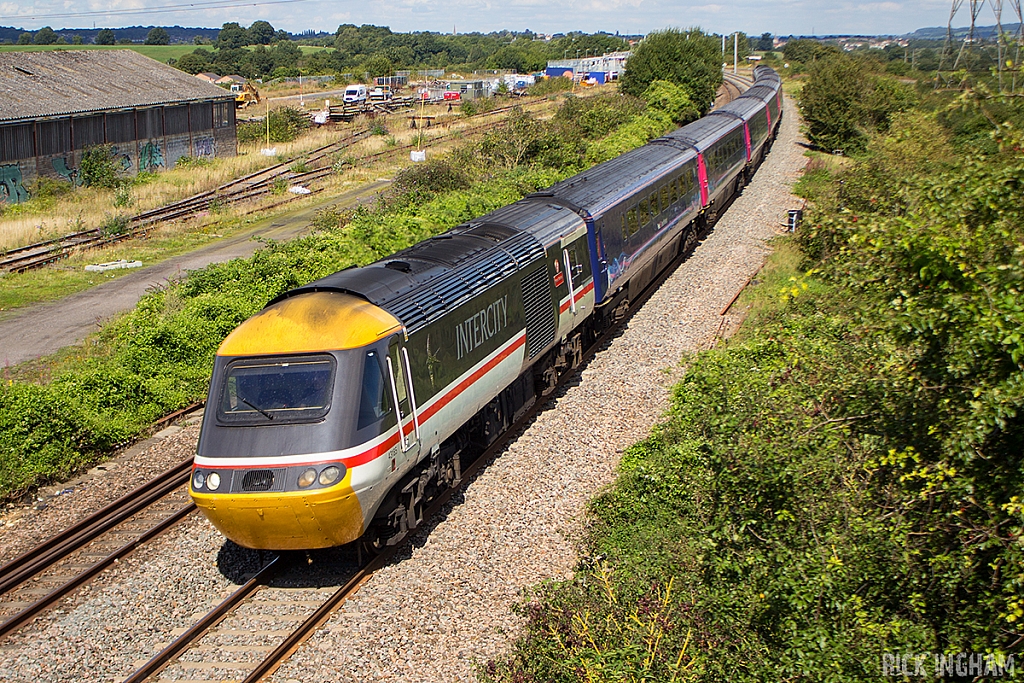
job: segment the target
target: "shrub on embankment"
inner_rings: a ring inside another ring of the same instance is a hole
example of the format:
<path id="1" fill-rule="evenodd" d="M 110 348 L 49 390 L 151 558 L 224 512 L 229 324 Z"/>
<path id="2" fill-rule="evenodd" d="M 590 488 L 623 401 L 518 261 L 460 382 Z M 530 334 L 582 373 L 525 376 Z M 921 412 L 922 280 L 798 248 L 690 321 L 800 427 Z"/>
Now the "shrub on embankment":
<path id="1" fill-rule="evenodd" d="M 1024 611 L 1024 216 L 1019 198 L 1024 182 L 1021 136 L 1007 129 L 996 135 L 1003 152 L 987 157 L 952 158 L 947 134 L 927 116 L 894 116 L 889 137 L 874 139 L 866 156 L 829 178 L 797 239 L 805 260 L 798 270 L 769 272 L 756 297 L 763 307 L 729 343 L 694 358 L 684 380 L 674 389 L 671 412 L 650 438 L 624 453 L 617 482 L 591 503 L 583 560 L 572 580 L 542 586 L 522 607 L 527 626 L 509 658 L 487 664 L 481 678 L 499 681 L 861 681 L 881 678 L 886 654 L 1017 654 L 1018 677 Z M 926 676 L 934 676 L 935 658 L 924 659 Z"/>
<path id="2" fill-rule="evenodd" d="M 0 390 L 0 500 L 12 498 L 38 484 L 60 479 L 98 460 L 117 446 L 134 438 L 158 418 L 204 397 L 215 350 L 228 332 L 282 292 L 346 267 L 368 263 L 545 187 L 585 167 L 588 145 L 599 144 L 621 126 L 652 116 L 651 136 L 662 134 L 669 125 L 663 115 L 630 98 L 615 96 L 569 101 L 550 123 L 520 112 L 507 124 L 498 126 L 483 144 L 470 146 L 400 173 L 390 194 L 376 206 L 347 215 L 328 210 L 319 215 L 311 235 L 285 243 L 267 243 L 255 256 L 190 272 L 183 281 L 145 296 L 134 310 L 104 327 L 91 351 L 64 362 L 57 360 L 43 365 L 44 381 L 30 382 L 5 375 Z M 529 136 L 515 140 L 522 153 L 510 164 L 503 145 L 525 130 Z"/>

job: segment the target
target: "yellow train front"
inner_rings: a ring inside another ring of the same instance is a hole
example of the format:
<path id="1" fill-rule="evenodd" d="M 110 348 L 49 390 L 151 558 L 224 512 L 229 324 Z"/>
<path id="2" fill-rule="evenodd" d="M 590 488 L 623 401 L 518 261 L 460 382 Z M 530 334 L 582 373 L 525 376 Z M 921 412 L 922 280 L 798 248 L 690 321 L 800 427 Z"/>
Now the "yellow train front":
<path id="1" fill-rule="evenodd" d="M 387 411 L 387 388 L 379 368 L 386 363 L 388 341 L 402 330 L 398 321 L 384 310 L 354 296 L 341 293 L 313 292 L 276 302 L 242 324 L 227 337 L 218 351 L 190 487 L 193 499 L 208 518 L 226 537 L 245 547 L 285 550 L 337 546 L 360 537 L 381 497 L 377 468 L 358 465 L 385 460 L 378 457 L 398 445 L 395 411 Z"/>

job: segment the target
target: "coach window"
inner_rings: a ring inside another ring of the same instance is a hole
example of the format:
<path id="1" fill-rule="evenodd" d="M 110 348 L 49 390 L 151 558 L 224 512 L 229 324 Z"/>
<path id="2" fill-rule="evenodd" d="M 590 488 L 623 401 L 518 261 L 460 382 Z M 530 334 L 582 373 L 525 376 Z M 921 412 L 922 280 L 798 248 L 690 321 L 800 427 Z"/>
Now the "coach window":
<path id="1" fill-rule="evenodd" d="M 638 232 L 639 228 L 637 212 L 637 208 L 632 208 L 627 213 L 627 218 L 629 229 L 629 234 L 630 236 Z"/>
<path id="2" fill-rule="evenodd" d="M 650 207 L 652 218 L 656 218 L 660 212 L 658 201 L 658 193 L 656 189 L 655 191 L 651 193 L 649 197 L 650 203 Z"/>
<path id="3" fill-rule="evenodd" d="M 639 204 L 639 222 L 641 226 L 645 225 L 649 222 L 651 217 L 650 214 L 647 200 L 641 200 Z"/>
<path id="4" fill-rule="evenodd" d="M 680 195 L 679 190 L 679 183 L 680 179 L 672 179 L 670 182 L 671 204 L 675 204 L 678 200 Z"/>
<path id="5" fill-rule="evenodd" d="M 663 185 L 660 190 L 661 194 L 661 206 L 663 211 L 667 210 L 667 209 L 672 202 L 670 198 L 670 191 L 668 185 Z"/>
<path id="6" fill-rule="evenodd" d="M 621 228 L 623 241 L 627 240 L 629 236 L 627 221 L 627 217 L 625 213 L 621 215 Z"/>

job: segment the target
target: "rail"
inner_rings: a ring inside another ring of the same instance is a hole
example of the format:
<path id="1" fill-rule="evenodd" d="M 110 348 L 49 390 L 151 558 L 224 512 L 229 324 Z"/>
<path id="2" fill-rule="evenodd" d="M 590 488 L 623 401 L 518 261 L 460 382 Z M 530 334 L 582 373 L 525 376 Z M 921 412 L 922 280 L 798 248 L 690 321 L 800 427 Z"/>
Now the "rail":
<path id="1" fill-rule="evenodd" d="M 313 611 L 240 680 L 244 683 L 257 683 L 268 678 L 314 633 L 378 570 L 387 565 L 412 538 L 412 533 L 395 546 L 388 546 L 349 576 L 336 591 Z M 123 683 L 142 683 L 163 671 L 191 649 L 234 611 L 243 605 L 283 569 L 282 556 L 277 556 L 254 576 L 126 679 Z M 474 457 L 463 470 L 459 484 L 442 492 L 422 514 L 424 522 L 437 515 L 456 493 L 468 485 L 481 470 L 527 425 L 549 404 L 538 399 L 521 417 L 507 428 L 497 440 Z M 616 336 L 629 320 L 673 273 L 690 253 L 678 256 L 632 303 L 626 315 L 597 338 L 584 350 L 577 370 L 564 373 L 555 386 L 560 388 L 570 382 L 604 345 Z M 234 670 L 245 664 L 231 661 L 228 667 Z M 203 667 L 216 668 L 216 662 L 204 662 Z"/>
<path id="2" fill-rule="evenodd" d="M 371 129 L 362 129 L 345 138 L 315 149 L 304 156 L 298 156 L 230 181 L 216 188 L 135 215 L 129 218 L 124 229 L 115 233 L 108 233 L 99 228 L 71 233 L 61 237 L 0 251 L 0 272 L 22 272 L 41 267 L 65 258 L 76 249 L 91 248 L 144 236 L 151 227 L 159 223 L 185 218 L 210 209 L 215 205 L 226 205 L 241 202 L 271 192 L 278 181 L 309 182 L 329 175 L 333 170 L 330 166 L 303 172 L 293 172 L 290 168 L 298 162 L 307 165 L 314 165 L 327 157 L 371 136 Z M 544 102 L 544 97 L 476 114 L 469 118 L 478 119 L 508 112 L 518 106 L 529 106 Z M 414 145 L 405 145 L 358 158 L 357 163 L 385 158 L 403 150 L 411 149 Z M 467 131 L 460 128 L 460 134 L 474 134 L 486 126 L 481 125 Z M 442 136 L 451 137 L 455 131 Z"/>
<path id="3" fill-rule="evenodd" d="M 93 554 L 98 549 L 92 545 L 102 537 L 115 531 L 138 514 L 179 490 L 188 480 L 192 463 L 190 458 L 167 470 L 157 477 L 0 567 L 0 595 L 17 597 L 27 583 L 38 584 L 40 577 L 50 570 L 73 562 L 77 554 L 89 547 Z M 33 600 L 0 623 L 0 638 L 6 636 L 46 610 L 56 602 L 66 597 L 100 573 L 141 546 L 169 529 L 195 510 L 194 503 L 175 506 L 172 513 L 165 516 L 126 543 L 119 543 L 96 561 L 87 565 L 85 569 L 69 577 L 60 577 L 59 585 L 38 599 Z M 0 607 L 12 603 L 4 602 Z"/>

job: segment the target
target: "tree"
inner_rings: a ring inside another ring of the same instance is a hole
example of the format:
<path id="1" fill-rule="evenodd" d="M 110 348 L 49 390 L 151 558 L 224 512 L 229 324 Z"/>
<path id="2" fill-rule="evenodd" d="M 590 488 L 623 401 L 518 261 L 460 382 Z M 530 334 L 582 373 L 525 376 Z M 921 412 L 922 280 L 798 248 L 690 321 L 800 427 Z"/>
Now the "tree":
<path id="1" fill-rule="evenodd" d="M 83 45 L 83 40 L 81 36 L 77 34 L 73 36 L 72 44 L 75 45 Z"/>
<path id="2" fill-rule="evenodd" d="M 827 151 L 840 149 L 847 153 L 860 151 L 865 147 L 869 134 L 887 131 L 894 114 L 911 109 L 917 100 L 912 89 L 893 78 L 870 72 L 873 62 L 862 59 L 854 59 L 841 54 L 817 62 L 799 96 L 800 108 L 808 127 L 809 138 L 817 146 Z"/>
<path id="3" fill-rule="evenodd" d="M 774 45 L 772 33 L 768 32 L 764 32 L 761 36 L 757 43 L 756 49 L 760 51 L 769 51 L 773 50 Z"/>
<path id="4" fill-rule="evenodd" d="M 53 31 L 51 27 L 47 26 L 39 30 L 33 37 L 33 42 L 38 45 L 48 45 L 55 44 L 58 38 L 57 34 Z"/>
<path id="5" fill-rule="evenodd" d="M 362 66 L 364 71 L 368 73 L 371 77 L 384 76 L 392 76 L 394 73 L 393 63 L 383 53 L 377 53 L 364 62 Z"/>
<path id="6" fill-rule="evenodd" d="M 248 30 L 248 44 L 267 45 L 274 41 L 275 33 L 275 29 L 269 22 L 260 20 L 253 23 Z"/>
<path id="7" fill-rule="evenodd" d="M 842 54 L 840 49 L 831 45 L 826 45 L 816 40 L 805 39 L 789 40 L 783 50 L 785 60 L 798 62 L 806 64 L 832 56 Z"/>
<path id="8" fill-rule="evenodd" d="M 707 111 L 712 104 L 717 90 L 722 80 L 719 43 L 698 29 L 686 31 L 668 29 L 650 33 L 634 50 L 620 81 L 621 92 L 641 98 L 654 80 L 664 80 L 681 86 L 702 113 Z"/>
<path id="9" fill-rule="evenodd" d="M 153 27 L 147 34 L 145 41 L 145 45 L 168 45 L 170 41 L 170 36 L 164 28 L 160 27 Z"/>
<path id="10" fill-rule="evenodd" d="M 200 56 L 194 53 L 187 53 L 177 60 L 174 66 L 178 69 L 194 75 L 205 71 L 208 67 L 208 62 Z"/>
<path id="11" fill-rule="evenodd" d="M 19 45 L 28 45 L 32 44 L 33 40 L 33 35 L 28 32 L 24 32 L 19 35 L 17 43 Z"/>
<path id="12" fill-rule="evenodd" d="M 219 32 L 214 46 L 220 49 L 227 48 L 240 48 L 248 45 L 248 32 L 244 29 L 236 22 L 229 22 L 224 24 Z"/>
<path id="13" fill-rule="evenodd" d="M 105 28 L 99 31 L 96 36 L 94 42 L 98 45 L 115 45 L 116 39 L 114 32 L 111 29 Z"/>
<path id="14" fill-rule="evenodd" d="M 809 137 L 814 144 L 827 151 L 842 150 L 849 152 L 863 149 L 866 143 L 866 135 L 862 128 L 859 111 L 866 87 L 866 76 L 860 66 L 854 60 L 840 56 L 818 64 L 811 74 L 799 97 L 800 108 L 808 127 Z"/>

